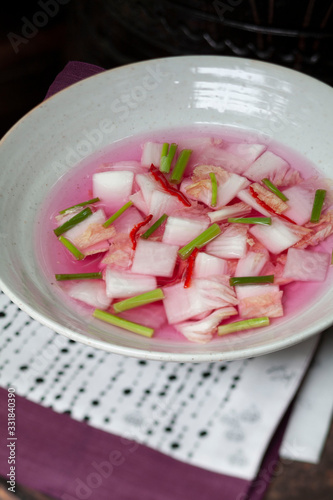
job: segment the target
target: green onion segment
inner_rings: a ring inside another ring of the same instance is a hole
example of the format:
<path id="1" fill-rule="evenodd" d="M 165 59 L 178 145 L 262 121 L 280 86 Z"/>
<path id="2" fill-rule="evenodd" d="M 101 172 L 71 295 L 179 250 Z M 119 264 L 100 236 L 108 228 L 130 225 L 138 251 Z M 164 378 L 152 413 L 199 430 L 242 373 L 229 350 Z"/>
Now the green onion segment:
<path id="1" fill-rule="evenodd" d="M 79 207 L 83 207 L 89 204 L 92 204 L 100 201 L 101 200 L 97 197 L 95 198 L 94 198 L 84 202 L 76 204 L 76 205 L 69 207 L 63 210 L 59 211 L 59 214 L 63 214 L 69 210 L 75 208 Z"/>
<path id="2" fill-rule="evenodd" d="M 189 257 L 195 248 L 201 248 L 207 244 L 216 237 L 221 234 L 221 230 L 218 224 L 214 223 L 204 231 L 198 236 L 179 250 L 178 253 L 183 260 Z"/>
<path id="3" fill-rule="evenodd" d="M 164 294 L 162 289 L 158 288 L 156 289 L 139 295 L 117 302 L 113 304 L 113 308 L 116 313 L 122 312 L 131 309 L 141 306 L 149 304 L 164 299 Z"/>
<path id="4" fill-rule="evenodd" d="M 121 215 L 131 206 L 133 205 L 133 202 L 131 200 L 124 205 L 108 219 L 108 220 L 103 223 L 103 227 L 106 228 L 108 227 Z"/>
<path id="5" fill-rule="evenodd" d="M 209 174 L 211 181 L 212 193 L 211 202 L 211 206 L 214 207 L 216 206 L 217 202 L 217 195 L 218 189 L 217 180 L 214 172 L 210 172 Z"/>
<path id="6" fill-rule="evenodd" d="M 160 171 L 164 173 L 169 173 L 170 171 L 171 165 L 177 149 L 177 144 L 173 143 L 172 143 L 169 148 L 169 143 L 164 143 L 162 149 L 160 163 Z"/>
<path id="7" fill-rule="evenodd" d="M 61 236 L 60 235 L 59 240 L 72 254 L 77 260 L 82 260 L 86 257 L 85 256 L 82 252 L 81 254 L 80 250 L 76 248 L 68 239 L 63 236 Z"/>
<path id="8" fill-rule="evenodd" d="M 59 236 L 70 229 L 84 220 L 91 215 L 92 215 L 92 210 L 88 207 L 83 210 L 74 216 L 66 222 L 60 226 L 53 230 L 57 237 L 58 236 Z"/>
<path id="9" fill-rule="evenodd" d="M 167 218 L 169 216 L 166 214 L 164 214 L 153 224 L 152 225 L 146 232 L 141 235 L 141 238 L 148 239 L 150 235 L 160 227 Z"/>
<path id="10" fill-rule="evenodd" d="M 94 309 L 93 316 L 98 319 L 129 331 L 148 337 L 152 337 L 154 333 L 154 329 L 132 322 L 118 316 L 111 314 L 99 309 Z"/>
<path id="11" fill-rule="evenodd" d="M 57 281 L 73 280 L 82 279 L 102 279 L 102 272 L 94 272 L 90 273 L 86 273 L 66 274 L 55 274 L 55 277 Z"/>
<path id="12" fill-rule="evenodd" d="M 174 167 L 170 178 L 171 182 L 176 183 L 180 183 L 184 174 L 185 170 L 191 154 L 192 150 L 188 149 L 184 149 L 180 153 L 175 166 Z"/>
<path id="13" fill-rule="evenodd" d="M 271 323 L 268 317 L 260 317 L 258 318 L 254 318 L 246 320 L 235 322 L 224 325 L 218 327 L 218 335 L 225 335 L 231 333 L 249 329 L 267 326 Z"/>
<path id="14" fill-rule="evenodd" d="M 226 220 L 230 223 L 235 223 L 252 224 L 271 225 L 271 218 L 269 217 L 249 217 L 247 218 L 229 218 Z"/>
<path id="15" fill-rule="evenodd" d="M 312 210 L 311 217 L 310 221 L 313 223 L 318 222 L 320 218 L 322 209 L 326 194 L 326 190 L 321 189 L 317 189 L 315 195 L 314 202 Z"/>
<path id="16" fill-rule="evenodd" d="M 269 179 L 265 178 L 263 179 L 262 180 L 263 184 L 265 184 L 267 188 L 277 196 L 283 201 L 288 201 L 288 198 L 272 183 Z"/>
<path id="17" fill-rule="evenodd" d="M 256 284 L 269 283 L 273 283 L 274 281 L 274 275 L 267 275 L 263 276 L 259 276 L 237 277 L 231 277 L 229 281 L 231 286 L 246 285 Z"/>
<path id="18" fill-rule="evenodd" d="M 167 156 L 169 148 L 169 143 L 163 143 L 161 153 L 161 159 L 166 156 Z"/>

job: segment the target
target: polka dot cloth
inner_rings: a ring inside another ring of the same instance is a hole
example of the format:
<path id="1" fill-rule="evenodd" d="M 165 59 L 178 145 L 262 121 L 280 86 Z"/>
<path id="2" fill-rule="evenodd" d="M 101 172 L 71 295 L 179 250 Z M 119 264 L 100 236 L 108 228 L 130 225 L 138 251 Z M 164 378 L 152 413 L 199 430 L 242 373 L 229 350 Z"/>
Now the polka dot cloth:
<path id="1" fill-rule="evenodd" d="M 84 421 L 97 428 L 133 439 L 178 459 L 213 471 L 248 479 L 254 479 L 269 441 L 299 385 L 314 350 L 316 338 L 284 351 L 257 358 L 225 363 L 179 364 L 139 360 L 104 352 L 75 342 L 55 333 L 32 319 L 14 305 L 5 295 L 0 294 L 0 378 L 2 387 L 13 386 L 18 394 L 55 411 L 70 414 L 73 419 Z"/>

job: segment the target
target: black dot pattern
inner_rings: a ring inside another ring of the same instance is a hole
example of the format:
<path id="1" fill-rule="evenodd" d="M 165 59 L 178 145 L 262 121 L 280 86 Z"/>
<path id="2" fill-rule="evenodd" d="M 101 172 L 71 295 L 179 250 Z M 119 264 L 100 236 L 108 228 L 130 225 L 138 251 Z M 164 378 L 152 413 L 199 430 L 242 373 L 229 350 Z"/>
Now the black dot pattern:
<path id="1" fill-rule="evenodd" d="M 34 321 L 16 307 L 4 294 L 0 294 L 0 374 L 3 386 L 14 386 L 18 394 L 77 420 L 145 444 L 180 459 L 200 465 L 200 457 L 210 455 L 206 452 L 220 440 L 235 448 L 227 460 L 240 466 L 246 464 L 246 453 L 240 449 L 246 435 L 255 426 L 261 424 L 263 407 L 258 407 L 254 392 L 253 400 L 237 412 L 233 405 L 247 378 L 248 372 L 257 359 L 228 362 L 192 364 L 174 364 L 128 358 L 98 350 L 63 337 Z M 222 448 L 221 457 L 226 456 Z"/>

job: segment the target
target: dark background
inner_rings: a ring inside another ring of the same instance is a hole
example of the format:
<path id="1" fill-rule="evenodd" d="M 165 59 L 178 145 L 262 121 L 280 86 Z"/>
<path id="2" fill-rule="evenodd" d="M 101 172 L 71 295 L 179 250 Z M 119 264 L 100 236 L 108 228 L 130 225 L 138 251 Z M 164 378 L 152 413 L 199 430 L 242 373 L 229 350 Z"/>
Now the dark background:
<path id="1" fill-rule="evenodd" d="M 333 85 L 333 0 L 158 0 L 12 0 L 1 2 L 0 11 L 0 137 L 23 115 L 42 100 L 51 82 L 68 60 L 79 60 L 96 64 L 108 68 L 140 60 L 171 55 L 192 54 L 215 54 L 248 57 L 284 65 L 314 76 Z"/>
<path id="2" fill-rule="evenodd" d="M 248 57 L 283 65 L 313 76 L 333 86 L 333 2 L 329 0 L 227 0 L 220 1 L 186 0 L 140 0 L 12 0 L 1 2 L 0 11 L 0 137 L 22 116 L 43 100 L 49 86 L 57 74 L 69 60 L 85 61 L 109 68 L 144 59 L 185 54 L 215 54 Z M 321 463 L 317 466 L 300 463 L 293 463 L 284 468 L 283 473 L 274 479 L 265 500 L 331 500 L 333 496 L 333 434 L 332 428 Z M 28 491 L 21 487 L 16 498 L 38 500 L 46 497 L 35 492 Z M 9 499 L 4 480 L 0 480 L 0 499 Z"/>

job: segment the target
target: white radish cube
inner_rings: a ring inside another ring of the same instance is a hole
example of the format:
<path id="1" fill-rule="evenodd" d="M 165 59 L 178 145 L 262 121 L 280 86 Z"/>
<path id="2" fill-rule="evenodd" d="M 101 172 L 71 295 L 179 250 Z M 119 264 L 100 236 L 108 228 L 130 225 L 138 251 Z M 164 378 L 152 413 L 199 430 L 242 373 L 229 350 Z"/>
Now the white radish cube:
<path id="1" fill-rule="evenodd" d="M 69 296 L 77 300 L 79 300 L 95 308 L 102 309 L 107 309 L 111 303 L 111 299 L 106 295 L 106 286 L 104 280 L 84 280 L 82 281 L 73 283 L 69 286 L 67 290 Z"/>
<path id="2" fill-rule="evenodd" d="M 113 210 L 117 210 L 127 202 L 132 192 L 134 177 L 134 173 L 129 171 L 108 171 L 104 172 L 100 172 L 93 174 L 92 178 L 93 188 L 93 197 L 99 197 L 101 201 L 108 205 Z"/>
<path id="3" fill-rule="evenodd" d="M 289 168 L 289 164 L 283 159 L 279 156 L 275 154 L 270 151 L 265 151 L 243 174 L 250 179 L 258 182 L 267 177 L 270 178 L 278 172 L 286 172 Z"/>
<path id="4" fill-rule="evenodd" d="M 105 274 L 106 290 L 107 296 L 111 298 L 125 298 L 133 296 L 153 290 L 157 287 L 156 279 L 152 276 L 143 276 L 142 274 L 138 275 L 124 271 L 116 271 L 108 267 Z"/>
<path id="5" fill-rule="evenodd" d="M 205 278 L 211 276 L 217 276 L 226 274 L 227 270 L 227 266 L 228 266 L 226 261 L 222 259 L 208 254 L 204 252 L 199 252 L 195 258 L 194 273 L 194 278 Z"/>
<path id="6" fill-rule="evenodd" d="M 75 243 L 75 240 L 83 234 L 91 224 L 102 224 L 106 221 L 106 217 L 103 209 L 100 209 L 93 213 L 81 222 L 70 229 L 62 235 L 74 243 Z"/>
<path id="7" fill-rule="evenodd" d="M 319 252 L 293 248 L 289 248 L 287 255 L 287 259 L 283 273 L 283 277 L 301 281 L 312 281 L 321 282 L 325 280 L 331 260 L 330 254 L 323 252 Z"/>
<path id="8" fill-rule="evenodd" d="M 151 164 L 152 164 L 156 167 L 160 167 L 160 162 L 163 144 L 161 143 L 150 142 L 146 142 L 143 146 L 143 148 L 141 160 L 141 164 L 142 166 L 150 168 Z"/>
<path id="9" fill-rule="evenodd" d="M 208 228 L 209 222 L 202 220 L 196 220 L 170 216 L 167 220 L 162 240 L 165 243 L 182 246 L 188 243 L 201 234 L 204 230 Z"/>
<path id="10" fill-rule="evenodd" d="M 173 273 L 176 262 L 179 247 L 175 245 L 170 245 L 160 242 L 139 239 L 134 253 L 133 264 L 131 269 L 133 273 L 156 276 L 167 277 L 171 277 Z"/>
<path id="11" fill-rule="evenodd" d="M 269 251 L 274 254 L 278 254 L 297 243 L 302 238 L 302 234 L 298 234 L 294 231 L 288 226 L 279 220 L 278 218 L 272 217 L 272 221 L 271 225 L 255 225 L 250 228 L 250 233 L 254 235 L 265 247 Z"/>

